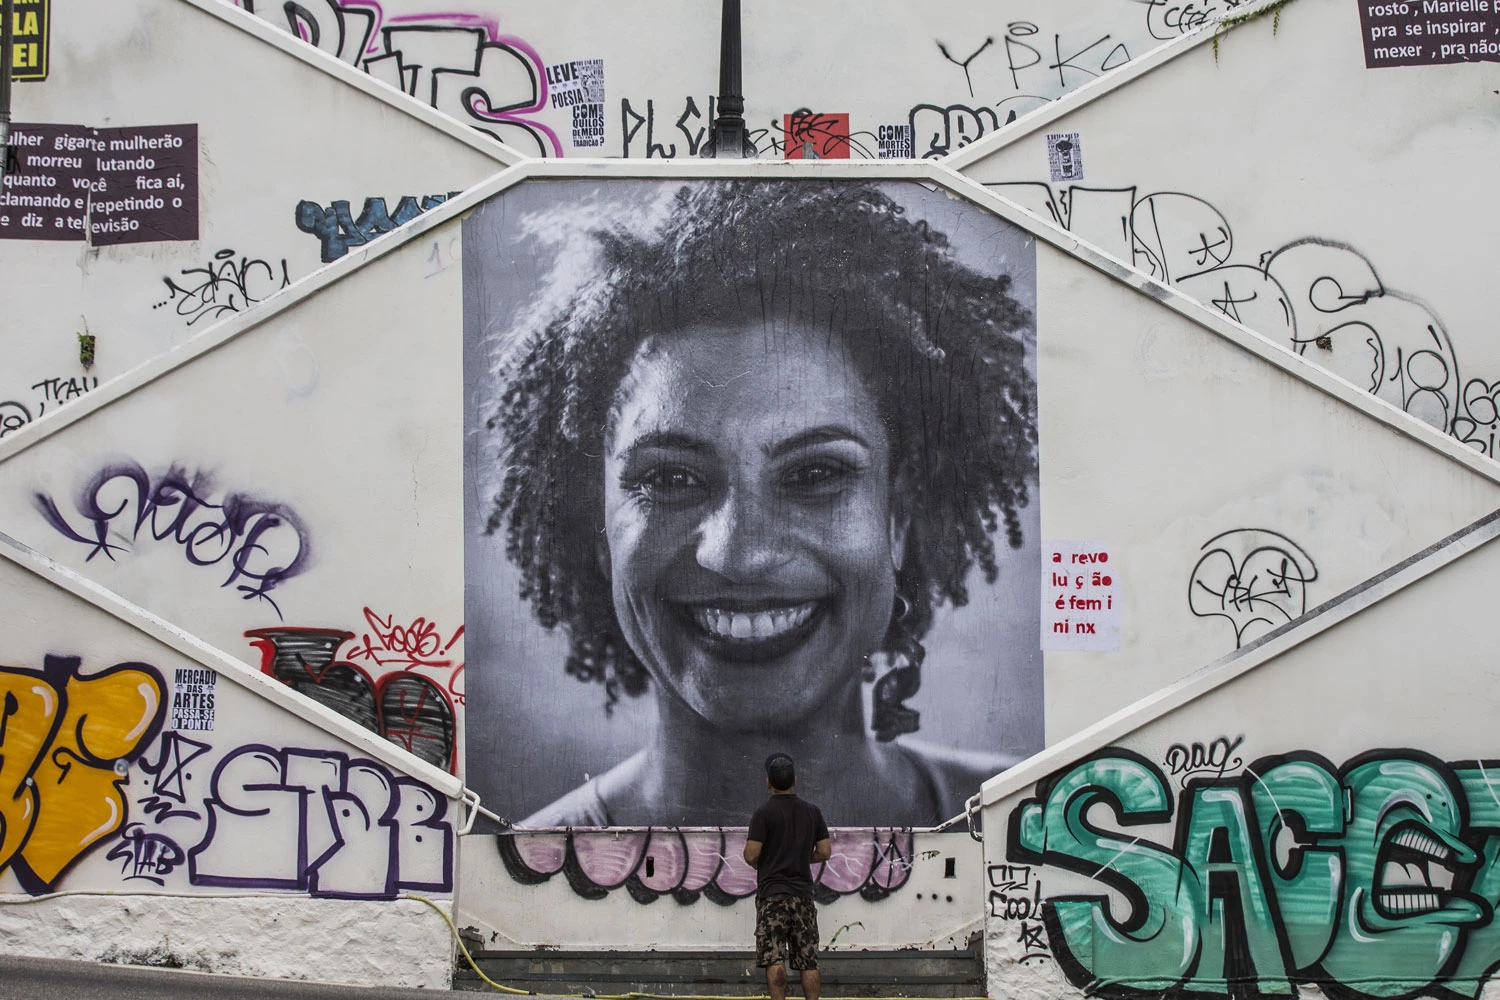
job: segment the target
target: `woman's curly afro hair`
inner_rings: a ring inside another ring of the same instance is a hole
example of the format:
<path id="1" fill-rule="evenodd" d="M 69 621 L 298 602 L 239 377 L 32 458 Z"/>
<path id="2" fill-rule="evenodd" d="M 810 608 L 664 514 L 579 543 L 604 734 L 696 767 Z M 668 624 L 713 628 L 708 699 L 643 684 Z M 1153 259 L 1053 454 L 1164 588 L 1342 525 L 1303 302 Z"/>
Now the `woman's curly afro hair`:
<path id="1" fill-rule="evenodd" d="M 655 231 L 596 230 L 598 267 L 561 313 L 522 341 L 501 366 L 502 401 L 487 426 L 503 437 L 504 475 L 485 531 L 504 531 L 507 555 L 521 573 L 520 592 L 545 628 L 564 627 L 571 644 L 566 670 L 581 680 L 604 683 L 609 703 L 644 692 L 649 677 L 621 635 L 598 548 L 603 528 L 603 457 L 620 383 L 641 342 L 651 335 L 733 323 L 761 326 L 795 323 L 841 337 L 886 422 L 892 449 L 892 506 L 907 527 L 896 589 L 910 607 L 887 636 L 888 652 L 925 634 L 938 604 L 967 604 L 967 578 L 976 564 L 990 583 L 998 573 L 994 537 L 1002 522 L 1010 546 L 1021 545 L 1020 519 L 1036 469 L 1036 390 L 1025 364 L 1033 317 L 1009 293 L 1011 277 L 981 275 L 959 261 L 944 235 L 915 219 L 879 187 L 865 181 L 705 181 L 684 185 Z"/>

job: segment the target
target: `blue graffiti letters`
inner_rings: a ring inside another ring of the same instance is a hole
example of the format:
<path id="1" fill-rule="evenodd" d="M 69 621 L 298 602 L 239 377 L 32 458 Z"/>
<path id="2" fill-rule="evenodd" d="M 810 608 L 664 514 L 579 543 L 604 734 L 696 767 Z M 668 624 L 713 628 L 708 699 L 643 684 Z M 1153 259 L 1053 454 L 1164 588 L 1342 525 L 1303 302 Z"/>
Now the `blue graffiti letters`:
<path id="1" fill-rule="evenodd" d="M 295 221 L 300 230 L 315 236 L 321 241 L 321 259 L 325 264 L 346 256 L 350 247 L 363 245 L 379 236 L 390 232 L 460 193 L 454 192 L 424 196 L 420 201 L 414 196 L 404 196 L 398 202 L 394 212 L 389 211 L 383 197 L 366 198 L 360 215 L 356 218 L 352 216 L 349 200 L 335 200 L 326 208 L 313 201 L 301 200 L 295 208 Z"/>

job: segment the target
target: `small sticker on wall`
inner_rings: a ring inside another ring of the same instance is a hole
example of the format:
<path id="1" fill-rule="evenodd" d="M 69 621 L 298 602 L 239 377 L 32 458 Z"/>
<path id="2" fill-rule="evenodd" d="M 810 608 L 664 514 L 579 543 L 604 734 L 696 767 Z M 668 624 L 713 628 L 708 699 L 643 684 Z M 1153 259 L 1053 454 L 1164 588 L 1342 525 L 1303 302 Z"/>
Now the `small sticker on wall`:
<path id="1" fill-rule="evenodd" d="M 1084 176 L 1079 133 L 1064 133 L 1062 134 L 1048 134 L 1046 138 L 1051 178 L 1053 182 L 1082 180 Z"/>
<path id="2" fill-rule="evenodd" d="M 1119 648 L 1121 615 L 1118 569 L 1106 544 L 1094 541 L 1045 541 L 1042 548 L 1042 580 L 1041 649 L 1046 650 L 1112 651 Z"/>
<path id="3" fill-rule="evenodd" d="M 555 109 L 572 109 L 572 142 L 575 147 L 584 148 L 602 147 L 604 143 L 604 108 L 605 96 L 603 59 L 566 61 L 546 68 L 550 106 Z"/>
<path id="4" fill-rule="evenodd" d="M 894 124 L 878 126 L 878 159 L 888 159 L 913 158 L 912 130 L 910 124 Z"/>
<path id="5" fill-rule="evenodd" d="M 50 28 L 50 0 L 11 0 L 12 22 L 12 81 L 44 81 L 48 74 L 48 63 Z"/>
<path id="6" fill-rule="evenodd" d="M 175 668 L 175 674 L 169 728 L 177 730 L 213 731 L 215 723 L 215 703 L 217 674 L 212 670 L 201 668 Z"/>
<path id="7" fill-rule="evenodd" d="M 592 148 L 601 147 L 605 144 L 604 127 L 604 105 L 600 103 L 587 103 L 572 106 L 572 144 L 579 148 Z"/>

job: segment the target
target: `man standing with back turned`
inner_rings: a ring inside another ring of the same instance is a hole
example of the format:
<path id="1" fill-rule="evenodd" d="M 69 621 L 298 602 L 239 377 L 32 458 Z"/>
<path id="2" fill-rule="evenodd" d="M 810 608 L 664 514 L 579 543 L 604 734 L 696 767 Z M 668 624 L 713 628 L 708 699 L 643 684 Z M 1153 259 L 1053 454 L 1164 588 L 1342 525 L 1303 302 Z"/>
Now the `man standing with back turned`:
<path id="1" fill-rule="evenodd" d="M 756 938 L 757 964 L 766 969 L 770 1000 L 784 1000 L 786 993 L 786 964 L 800 972 L 805 1000 L 818 1000 L 821 982 L 817 965 L 818 931 L 810 865 L 831 858 L 831 840 L 820 809 L 795 795 L 796 776 L 792 757 L 778 752 L 766 760 L 767 785 L 772 797 L 756 810 L 750 822 L 744 853 L 746 862 L 757 869 Z"/>

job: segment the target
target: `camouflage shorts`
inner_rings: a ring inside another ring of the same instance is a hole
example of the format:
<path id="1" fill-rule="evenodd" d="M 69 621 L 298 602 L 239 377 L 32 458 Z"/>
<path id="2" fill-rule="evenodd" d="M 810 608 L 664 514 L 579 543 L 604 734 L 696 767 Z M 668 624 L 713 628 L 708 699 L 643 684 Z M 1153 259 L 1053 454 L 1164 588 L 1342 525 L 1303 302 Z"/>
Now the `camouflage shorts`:
<path id="1" fill-rule="evenodd" d="M 797 971 L 818 969 L 817 953 L 819 936 L 816 907 L 812 900 L 786 895 L 757 900 L 755 935 L 758 967 L 786 964 Z"/>

